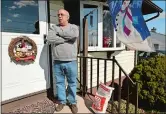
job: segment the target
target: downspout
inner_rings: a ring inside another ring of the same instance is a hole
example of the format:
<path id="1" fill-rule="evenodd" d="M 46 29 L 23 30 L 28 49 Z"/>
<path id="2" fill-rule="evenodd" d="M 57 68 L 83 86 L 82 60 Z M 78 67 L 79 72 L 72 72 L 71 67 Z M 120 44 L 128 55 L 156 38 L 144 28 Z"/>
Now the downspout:
<path id="1" fill-rule="evenodd" d="M 47 0 L 47 18 L 48 24 L 50 24 L 50 0 Z M 49 25 L 47 26 L 49 27 Z"/>
<path id="2" fill-rule="evenodd" d="M 159 11 L 158 11 L 156 16 L 152 17 L 151 18 L 146 20 L 145 22 L 151 21 L 152 20 L 158 17 L 159 17 L 160 13 Z"/>
<path id="3" fill-rule="evenodd" d="M 53 99 L 54 95 L 53 80 L 53 72 L 52 63 L 53 65 L 52 58 L 52 54 L 51 45 L 48 45 L 48 60 L 49 64 L 48 62 L 49 66 L 49 80 L 50 88 L 47 88 L 47 96 L 51 98 L 52 97 Z M 46 37 L 48 35 L 48 31 L 50 27 L 50 0 L 47 0 L 47 28 L 46 26 L 47 31 L 46 29 L 47 32 Z"/>

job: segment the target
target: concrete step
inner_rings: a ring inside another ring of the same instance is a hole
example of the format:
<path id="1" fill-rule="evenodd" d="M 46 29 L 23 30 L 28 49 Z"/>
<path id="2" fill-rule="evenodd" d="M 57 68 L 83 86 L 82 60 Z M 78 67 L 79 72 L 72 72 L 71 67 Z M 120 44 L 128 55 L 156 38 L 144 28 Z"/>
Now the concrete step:
<path id="1" fill-rule="evenodd" d="M 86 105 L 86 101 L 81 97 L 77 95 L 77 101 L 78 113 L 89 113 L 89 114 L 93 112 L 90 110 L 90 106 L 88 105 Z M 59 113 L 57 114 L 62 113 L 68 114 L 66 113 L 72 113 L 69 107 L 70 106 L 65 106 L 62 111 L 58 112 L 54 111 L 54 113 Z"/>

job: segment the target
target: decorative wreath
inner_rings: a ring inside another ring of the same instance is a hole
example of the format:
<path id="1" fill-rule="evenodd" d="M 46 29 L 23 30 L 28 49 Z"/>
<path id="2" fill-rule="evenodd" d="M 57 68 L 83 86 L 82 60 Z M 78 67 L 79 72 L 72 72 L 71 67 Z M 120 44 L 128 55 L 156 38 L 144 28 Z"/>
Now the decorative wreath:
<path id="1" fill-rule="evenodd" d="M 19 36 L 21 37 L 17 37 L 13 39 L 12 40 L 9 45 L 8 50 L 9 55 L 12 61 L 19 62 L 33 62 L 35 60 L 37 53 L 37 48 L 36 44 L 33 40 L 26 36 Z"/>

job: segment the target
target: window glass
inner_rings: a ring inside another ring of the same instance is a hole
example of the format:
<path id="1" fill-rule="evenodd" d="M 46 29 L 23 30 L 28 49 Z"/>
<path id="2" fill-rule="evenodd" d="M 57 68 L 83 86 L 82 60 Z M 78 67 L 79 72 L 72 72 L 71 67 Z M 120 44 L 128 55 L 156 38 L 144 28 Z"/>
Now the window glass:
<path id="1" fill-rule="evenodd" d="M 113 26 L 111 21 L 111 17 L 110 12 L 108 7 L 104 6 L 103 7 L 103 47 L 106 48 L 110 47 L 114 47 L 114 34 L 113 34 L 114 32 L 113 29 L 114 31 Z"/>
<path id="2" fill-rule="evenodd" d="M 88 43 L 89 47 L 93 47 L 98 46 L 98 11 L 97 7 L 99 6 L 92 5 L 88 5 L 84 4 L 84 10 L 83 8 L 84 16 L 88 14 L 90 15 L 87 16 L 88 24 Z M 89 12 L 94 11 L 91 13 Z"/>
<path id="3" fill-rule="evenodd" d="M 2 15 L 2 32 L 22 33 L 37 34 L 39 34 L 39 18 L 38 1 L 36 0 L 3 0 L 1 1 L 1 5 L 2 11 L 1 9 Z"/>
<path id="4" fill-rule="evenodd" d="M 159 48 L 159 44 L 154 44 L 155 51 L 156 50 L 160 49 Z"/>

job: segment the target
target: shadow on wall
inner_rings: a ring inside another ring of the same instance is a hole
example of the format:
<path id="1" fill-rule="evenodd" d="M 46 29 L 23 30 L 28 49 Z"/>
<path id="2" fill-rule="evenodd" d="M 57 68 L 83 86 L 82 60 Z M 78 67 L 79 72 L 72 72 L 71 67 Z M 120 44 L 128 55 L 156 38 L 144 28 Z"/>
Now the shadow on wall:
<path id="1" fill-rule="evenodd" d="M 50 100 L 54 100 L 54 90 L 53 87 L 54 89 L 53 84 L 53 78 L 50 76 L 52 76 L 50 72 L 50 68 L 48 67 L 50 67 L 49 60 L 49 46 L 48 45 L 44 45 L 42 49 L 40 57 L 39 62 L 40 67 L 44 70 L 44 72 L 46 83 L 47 92 L 47 96 Z"/>
<path id="2" fill-rule="evenodd" d="M 75 25 L 80 26 L 80 0 L 64 0 L 64 7 L 68 12 L 69 10 L 70 15 L 70 18 L 69 22 L 72 24 L 77 24 Z"/>

